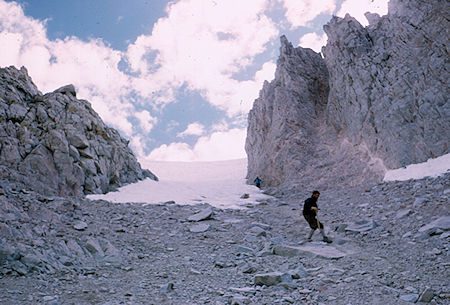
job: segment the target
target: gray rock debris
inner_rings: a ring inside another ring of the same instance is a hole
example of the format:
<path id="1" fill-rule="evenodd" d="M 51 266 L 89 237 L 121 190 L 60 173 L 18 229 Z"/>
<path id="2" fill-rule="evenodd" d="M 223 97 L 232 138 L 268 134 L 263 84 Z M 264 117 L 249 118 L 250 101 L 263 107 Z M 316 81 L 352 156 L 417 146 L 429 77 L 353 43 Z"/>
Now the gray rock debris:
<path id="1" fill-rule="evenodd" d="M 157 179 L 149 170 L 142 170 L 126 140 L 121 137 L 117 131 L 106 126 L 101 119 L 94 111 L 88 101 L 77 99 L 74 85 L 68 85 L 49 93 L 42 95 L 32 81 L 24 67 L 19 70 L 13 67 L 0 69 L 0 180 L 5 179 L 41 193 L 50 195 L 77 196 L 94 193 L 105 193 L 125 184 L 148 178 Z"/>

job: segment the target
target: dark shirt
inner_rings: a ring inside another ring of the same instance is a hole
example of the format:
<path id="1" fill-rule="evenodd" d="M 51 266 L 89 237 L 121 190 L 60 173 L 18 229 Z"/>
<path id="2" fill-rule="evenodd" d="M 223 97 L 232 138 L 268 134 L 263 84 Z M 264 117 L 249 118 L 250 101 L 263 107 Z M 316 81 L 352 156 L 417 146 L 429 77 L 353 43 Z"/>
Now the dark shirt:
<path id="1" fill-rule="evenodd" d="M 311 197 L 307 199 L 306 199 L 304 203 L 303 210 L 303 215 L 308 215 L 315 216 L 316 214 L 316 212 L 310 208 L 314 207 L 318 208 L 317 203 L 317 199 L 312 197 Z"/>

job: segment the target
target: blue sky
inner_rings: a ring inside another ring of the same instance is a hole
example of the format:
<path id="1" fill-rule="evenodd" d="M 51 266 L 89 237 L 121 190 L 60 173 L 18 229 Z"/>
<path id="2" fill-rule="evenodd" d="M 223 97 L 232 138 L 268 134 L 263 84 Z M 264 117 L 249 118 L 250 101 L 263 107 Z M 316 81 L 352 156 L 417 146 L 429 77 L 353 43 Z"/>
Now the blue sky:
<path id="1" fill-rule="evenodd" d="M 343 16 L 348 12 L 366 26 L 364 12 L 369 11 L 384 15 L 387 11 L 387 0 L 248 0 L 180 0 L 174 1 L 146 0 L 86 0 L 68 1 L 46 0 L 8 1 L 0 0 L 0 67 L 13 65 L 19 68 L 25 66 L 39 89 L 45 93 L 70 83 L 75 85 L 78 98 L 87 99 L 107 124 L 119 130 L 124 137 L 130 140 L 130 145 L 141 160 L 205 161 L 245 158 L 244 146 L 248 113 L 264 81 L 273 79 L 278 55 L 279 37 L 284 34 L 296 46 L 310 47 L 318 53 L 327 40 L 321 27 L 334 15 Z"/>

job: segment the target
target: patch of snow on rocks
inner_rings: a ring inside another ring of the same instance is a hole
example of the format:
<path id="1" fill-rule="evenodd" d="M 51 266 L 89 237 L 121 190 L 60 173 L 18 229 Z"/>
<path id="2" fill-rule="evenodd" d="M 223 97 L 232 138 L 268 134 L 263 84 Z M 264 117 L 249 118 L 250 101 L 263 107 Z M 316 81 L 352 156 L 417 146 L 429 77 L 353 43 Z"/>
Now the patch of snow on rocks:
<path id="1" fill-rule="evenodd" d="M 255 186 L 246 184 L 245 178 L 247 169 L 247 159 L 242 159 L 208 162 L 181 162 L 147 161 L 141 163 L 143 168 L 151 168 L 160 181 L 155 181 L 148 179 L 122 187 L 118 191 L 100 195 L 89 195 L 88 199 L 102 199 L 113 202 L 136 202 L 152 204 L 173 201 L 178 204 L 187 205 L 202 203 L 206 203 L 219 208 L 239 208 L 249 204 L 254 204 L 271 197 L 264 194 Z M 243 194 L 249 194 L 247 199 L 241 198 Z"/>
<path id="2" fill-rule="evenodd" d="M 446 154 L 437 158 L 431 159 L 431 158 L 426 162 L 421 163 L 417 164 L 412 164 L 405 167 L 393 170 L 387 171 L 384 177 L 384 181 L 405 181 L 411 179 L 421 179 L 427 177 L 437 177 L 446 173 L 450 171 L 450 154 Z"/>

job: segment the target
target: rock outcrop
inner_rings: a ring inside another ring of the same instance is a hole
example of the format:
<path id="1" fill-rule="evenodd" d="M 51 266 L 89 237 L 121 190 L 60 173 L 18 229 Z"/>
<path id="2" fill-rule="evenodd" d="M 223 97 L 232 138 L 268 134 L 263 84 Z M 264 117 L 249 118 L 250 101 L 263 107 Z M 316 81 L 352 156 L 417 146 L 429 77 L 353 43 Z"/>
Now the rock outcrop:
<path id="1" fill-rule="evenodd" d="M 117 131 L 106 126 L 87 101 L 77 99 L 75 89 L 71 84 L 43 96 L 32 81 L 24 67 L 19 70 L 13 67 L 0 69 L 0 180 L 5 188 L 10 184 L 17 184 L 41 193 L 65 196 L 83 196 L 84 194 L 103 193 L 113 190 L 122 185 L 138 181 L 147 177 L 157 179 L 150 171 L 141 169 L 126 140 L 121 137 Z"/>
<path id="2" fill-rule="evenodd" d="M 251 181 L 258 175 L 262 176 L 264 184 L 279 185 L 284 179 L 296 175 L 291 170 L 305 167 L 304 162 L 308 160 L 310 155 L 314 155 L 316 140 L 314 136 L 323 116 L 326 105 L 326 98 L 328 94 L 328 71 L 320 55 L 309 49 L 294 48 L 283 35 L 281 41 L 280 56 L 278 60 L 275 78 L 271 83 L 265 82 L 259 98 L 255 102 L 253 108 L 250 112 L 246 148 L 248 156 L 248 165 Z"/>
<path id="3" fill-rule="evenodd" d="M 448 21 L 445 15 L 449 8 L 449 3 L 444 1 L 429 1 L 426 5 L 419 1 L 404 1 L 392 0 L 389 5 L 389 14 L 380 18 L 377 14 L 366 14 L 370 24 L 366 29 L 348 15 L 344 18 L 334 17 L 324 28 L 328 36 L 328 43 L 323 49 L 324 58 L 309 49 L 295 48 L 282 36 L 280 54 L 274 81 L 265 83 L 250 113 L 246 145 L 248 160 L 248 182 L 252 181 L 257 176 L 261 177 L 265 186 L 292 190 L 300 185 L 322 187 L 339 184 L 356 185 L 376 182 L 381 180 L 386 170 L 424 161 L 449 152 L 450 109 L 448 83 Z"/>
<path id="4" fill-rule="evenodd" d="M 449 77 L 449 56 L 448 13 L 450 6 L 449 1 L 407 1 L 391 0 L 389 4 L 389 14 L 380 18 L 377 14 L 366 14 L 370 24 L 366 29 L 353 18 L 348 15 L 343 19 L 335 17 L 323 28 L 328 36 L 328 42 L 323 51 L 330 77 L 330 90 L 327 107 L 327 120 L 341 135 L 346 137 L 354 144 L 364 144 L 376 156 L 382 159 L 388 168 L 398 168 L 409 164 L 422 162 L 432 157 L 438 157 L 448 152 L 450 121 L 450 110 L 448 81 Z"/>

